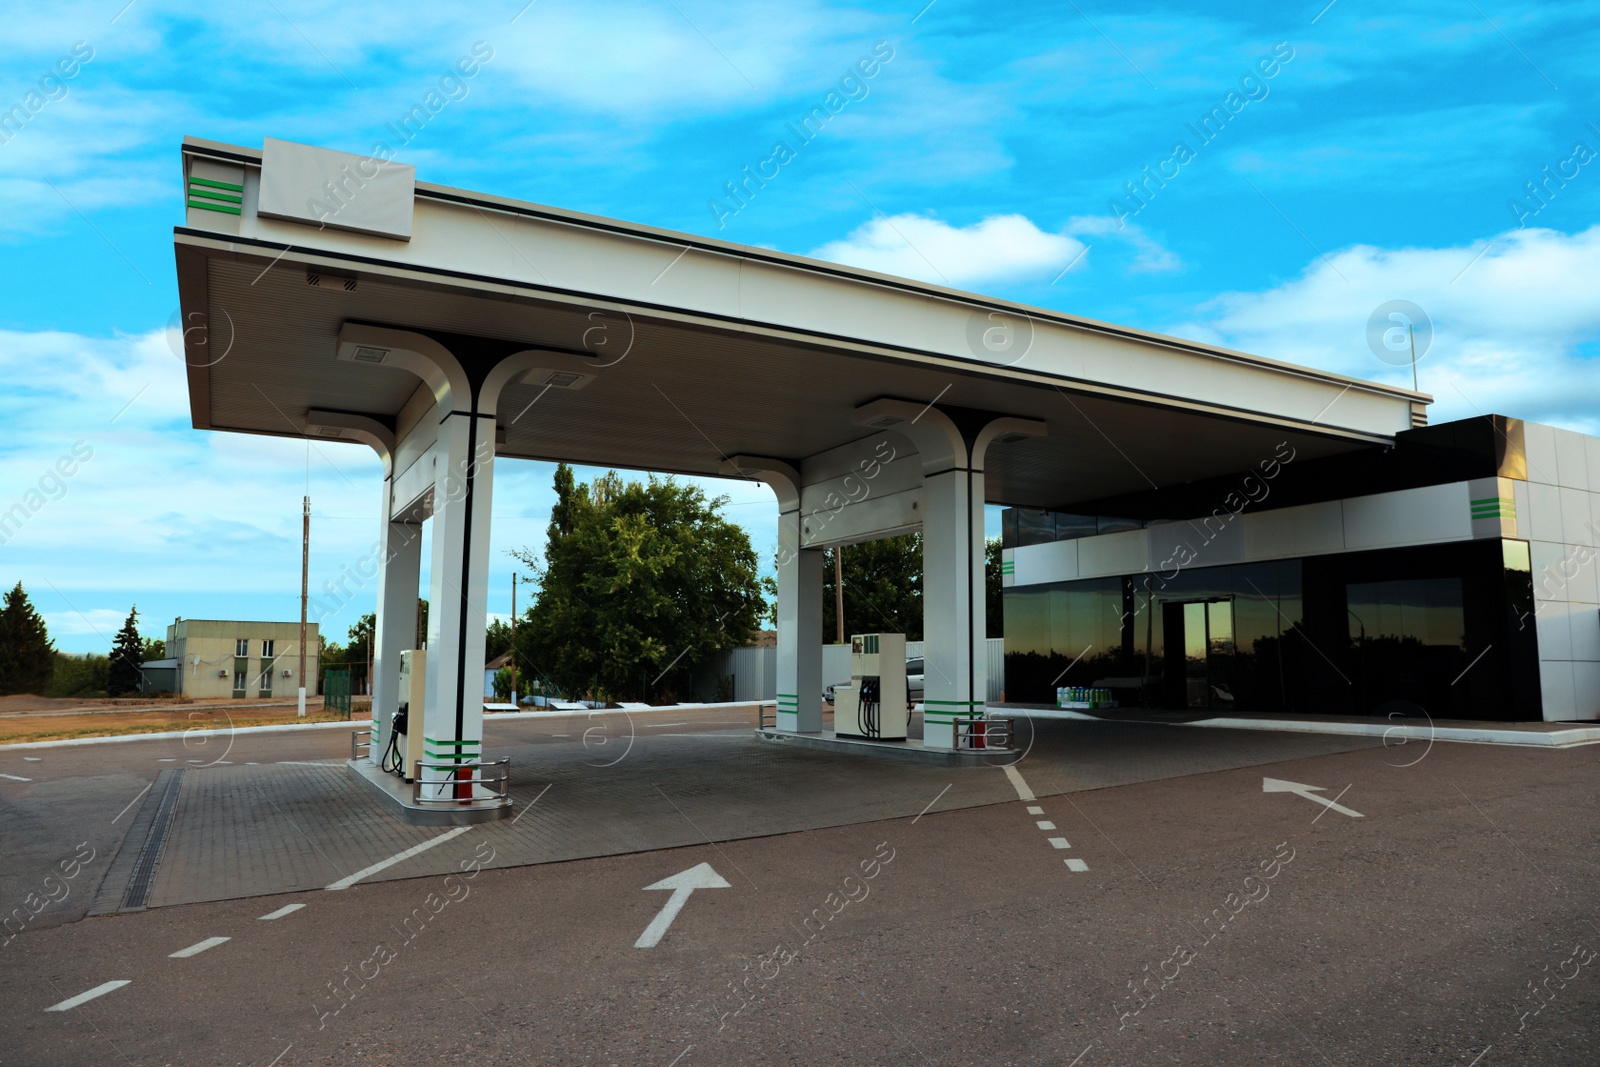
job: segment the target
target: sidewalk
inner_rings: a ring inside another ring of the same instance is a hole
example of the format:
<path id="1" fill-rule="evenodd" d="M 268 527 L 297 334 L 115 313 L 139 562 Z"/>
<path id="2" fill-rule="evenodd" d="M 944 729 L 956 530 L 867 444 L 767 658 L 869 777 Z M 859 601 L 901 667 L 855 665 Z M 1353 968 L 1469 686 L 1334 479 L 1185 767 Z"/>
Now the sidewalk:
<path id="1" fill-rule="evenodd" d="M 1303 715 L 1268 713 L 1207 716 L 1203 712 L 1133 708 L 1090 712 L 1027 704 L 1001 704 L 994 707 L 1025 713 L 1030 717 L 1086 721 L 1163 724 L 1215 728 L 1383 738 L 1387 740 L 1433 740 L 1559 748 L 1600 742 L 1600 723 L 1550 722 L 1497 722 L 1491 721 Z"/>

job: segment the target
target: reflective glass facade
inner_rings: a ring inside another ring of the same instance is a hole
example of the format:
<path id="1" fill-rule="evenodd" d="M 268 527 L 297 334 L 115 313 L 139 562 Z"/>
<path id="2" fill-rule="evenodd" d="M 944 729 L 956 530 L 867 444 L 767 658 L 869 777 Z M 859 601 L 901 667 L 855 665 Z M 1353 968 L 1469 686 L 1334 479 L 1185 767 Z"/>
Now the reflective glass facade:
<path id="1" fill-rule="evenodd" d="M 1539 716 L 1538 657 L 1530 617 L 1534 600 L 1525 542 L 1486 540 L 1182 570 L 1170 575 L 1143 574 L 1008 588 L 1005 593 L 1006 699 L 1023 703 L 1053 703 L 1056 686 L 1112 687 L 1124 706 L 1224 712 L 1280 712 L 1373 715 L 1426 713 L 1437 718 L 1524 719 Z"/>

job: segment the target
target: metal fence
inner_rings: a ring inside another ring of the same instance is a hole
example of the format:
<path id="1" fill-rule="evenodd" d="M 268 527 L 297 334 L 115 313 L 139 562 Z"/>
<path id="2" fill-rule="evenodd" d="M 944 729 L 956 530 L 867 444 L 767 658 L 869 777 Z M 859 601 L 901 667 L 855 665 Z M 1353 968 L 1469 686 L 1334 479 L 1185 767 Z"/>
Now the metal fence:
<path id="1" fill-rule="evenodd" d="M 345 718 L 349 720 L 351 713 L 351 679 L 349 670 L 330 670 L 325 670 L 323 686 L 325 711 L 342 712 Z"/>

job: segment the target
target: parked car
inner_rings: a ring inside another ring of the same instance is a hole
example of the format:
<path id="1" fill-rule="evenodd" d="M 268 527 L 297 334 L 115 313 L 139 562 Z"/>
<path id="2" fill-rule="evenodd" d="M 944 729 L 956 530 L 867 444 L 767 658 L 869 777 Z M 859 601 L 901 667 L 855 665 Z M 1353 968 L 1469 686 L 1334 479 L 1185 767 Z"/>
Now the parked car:
<path id="1" fill-rule="evenodd" d="M 923 656 L 907 659 L 907 691 L 908 699 L 912 704 L 922 702 L 924 698 L 924 672 L 925 668 Z M 836 688 L 851 685 L 850 678 L 825 686 L 823 699 L 830 704 L 834 704 Z"/>

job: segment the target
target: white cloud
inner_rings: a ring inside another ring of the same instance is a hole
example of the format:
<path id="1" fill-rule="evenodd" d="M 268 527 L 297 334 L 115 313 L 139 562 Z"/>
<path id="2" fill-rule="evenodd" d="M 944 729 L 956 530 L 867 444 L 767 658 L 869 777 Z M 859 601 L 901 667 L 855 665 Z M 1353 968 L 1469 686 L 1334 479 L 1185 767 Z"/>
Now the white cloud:
<path id="1" fill-rule="evenodd" d="M 934 217 L 910 213 L 874 219 L 857 228 L 846 239 L 828 242 L 809 253 L 814 257 L 893 275 L 958 287 L 968 287 L 1028 279 L 1047 281 L 1077 257 L 1085 245 L 1070 235 L 1044 232 L 1022 214 L 994 215 L 966 227 L 956 227 Z"/>
<path id="2" fill-rule="evenodd" d="M 1183 264 L 1177 254 L 1159 244 L 1137 225 L 1120 221 L 1108 215 L 1076 216 L 1067 225 L 1067 233 L 1092 235 L 1125 242 L 1136 254 L 1128 269 L 1132 273 L 1153 273 L 1180 270 Z"/>
<path id="3" fill-rule="evenodd" d="M 1366 339 L 1367 320 L 1378 306 L 1393 299 L 1411 300 L 1429 315 L 1435 332 L 1430 348 L 1419 362 L 1420 387 L 1437 398 L 1430 417 L 1436 422 L 1493 412 L 1600 433 L 1600 358 L 1593 349 L 1600 336 L 1600 225 L 1572 235 L 1545 229 L 1514 230 L 1468 247 L 1386 249 L 1359 245 L 1313 261 L 1298 278 L 1266 291 L 1227 293 L 1201 306 L 1199 318 L 1172 328 L 1172 332 L 1283 360 L 1410 387 L 1411 367 L 1387 364 L 1372 353 Z"/>
<path id="4" fill-rule="evenodd" d="M 350 583 L 349 570 L 373 552 L 377 537 L 382 468 L 369 448 L 322 441 L 308 446 L 294 438 L 196 431 L 191 425 L 183 363 L 171 351 L 165 329 L 99 339 L 66 332 L 0 332 L 0 423 L 9 429 L 0 446 L 0 589 L 20 580 L 43 614 L 60 649 L 102 652 L 135 602 L 144 636 L 159 636 L 172 617 L 292 619 L 298 615 L 302 494 L 312 496 L 311 593 L 335 610 L 322 620 L 327 637 L 340 641 L 359 616 L 374 609 L 376 581 Z M 553 494 L 550 463 L 497 463 L 490 559 L 490 607 L 501 613 L 509 609 L 510 573 L 528 571 L 507 550 L 524 547 L 541 552 Z M 729 495 L 728 517 L 748 530 L 764 571 L 770 569 L 777 538 L 775 499 L 761 483 L 689 477 L 711 496 Z M 347 604 L 323 594 L 324 582 L 346 583 Z M 80 450 L 66 477 L 51 472 L 76 444 Z M 17 504 L 24 508 L 21 521 L 4 522 Z M 532 591 L 523 587 L 518 606 L 531 605 Z M 579 467 L 580 480 L 598 472 Z"/>

